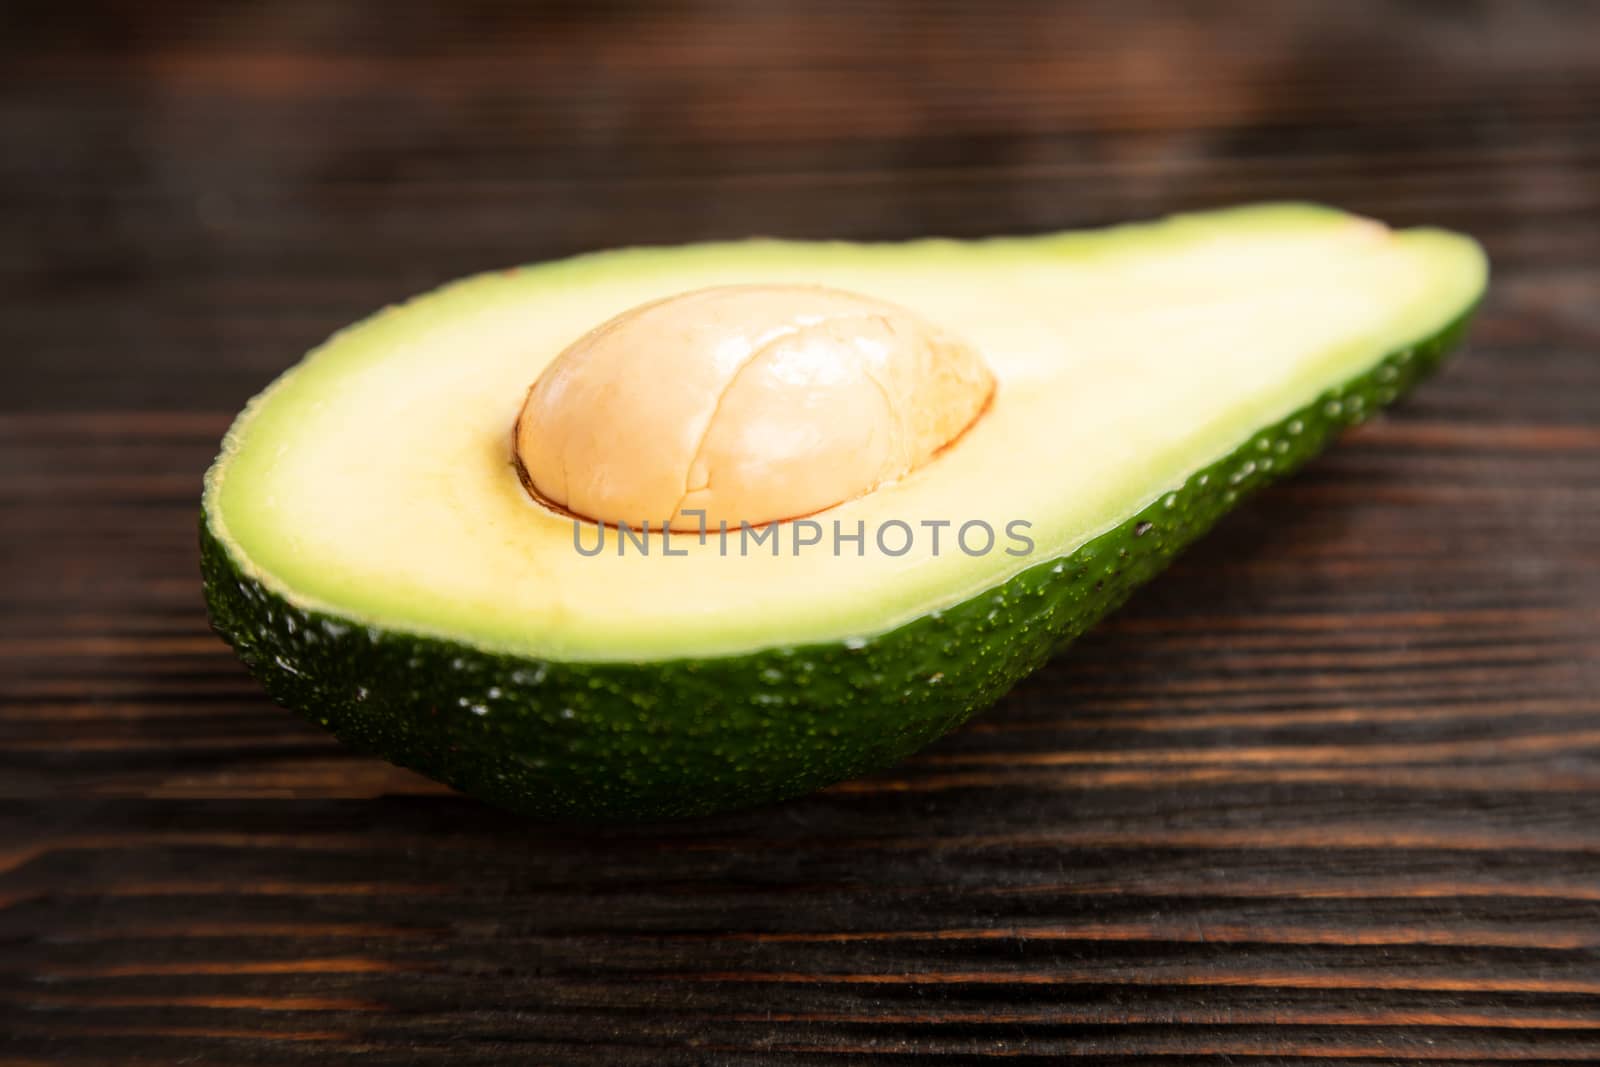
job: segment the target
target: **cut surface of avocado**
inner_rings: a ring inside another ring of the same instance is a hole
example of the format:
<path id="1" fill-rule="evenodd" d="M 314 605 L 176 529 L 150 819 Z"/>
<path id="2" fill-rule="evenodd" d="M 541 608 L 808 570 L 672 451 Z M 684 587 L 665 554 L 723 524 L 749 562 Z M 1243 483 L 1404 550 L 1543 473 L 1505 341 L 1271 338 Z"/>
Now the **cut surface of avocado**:
<path id="1" fill-rule="evenodd" d="M 590 816 L 685 814 L 788 796 L 899 758 L 993 700 L 1061 643 L 1090 626 L 1245 493 L 1307 459 L 1338 429 L 1397 397 L 1454 341 L 1486 283 L 1486 261 L 1471 240 L 1439 230 L 1396 231 L 1332 209 L 1273 204 L 1060 236 L 874 245 L 761 241 L 613 252 L 468 279 L 384 312 L 337 335 L 252 401 L 230 431 L 206 482 L 201 533 L 212 619 L 275 696 L 355 743 L 489 799 L 530 812 Z M 954 444 L 903 477 L 813 515 L 822 543 L 797 549 L 787 522 L 772 525 L 776 542 L 686 535 L 627 542 L 612 529 L 591 556 L 599 530 L 530 499 L 509 456 L 510 430 L 534 380 L 575 338 L 622 311 L 684 291 L 730 285 L 822 285 L 897 305 L 971 343 L 996 378 L 988 409 Z M 967 552 L 955 536 L 975 520 L 1000 535 L 988 551 Z M 912 533 L 903 554 L 881 551 L 874 532 L 899 523 Z"/>

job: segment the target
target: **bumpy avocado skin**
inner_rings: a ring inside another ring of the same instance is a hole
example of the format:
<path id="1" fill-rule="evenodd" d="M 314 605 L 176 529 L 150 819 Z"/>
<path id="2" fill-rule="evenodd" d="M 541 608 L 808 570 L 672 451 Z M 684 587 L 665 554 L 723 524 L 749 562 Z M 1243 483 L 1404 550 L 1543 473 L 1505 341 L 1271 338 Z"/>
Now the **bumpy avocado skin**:
<path id="1" fill-rule="evenodd" d="M 537 661 L 439 638 L 363 626 L 337 616 L 301 609 L 246 574 L 201 517 L 203 586 L 213 624 L 275 700 L 334 732 L 341 740 L 493 803 L 531 815 L 592 820 L 691 816 L 784 799 L 894 763 L 965 721 L 1116 607 L 1247 494 L 1315 456 L 1340 430 L 1390 402 L 1433 369 L 1465 330 L 1471 309 L 1433 336 L 1396 352 L 1282 421 L 1263 428 L 1229 455 L 1066 557 L 1039 563 L 983 594 L 864 641 L 772 648 L 743 655 L 630 663 Z"/>

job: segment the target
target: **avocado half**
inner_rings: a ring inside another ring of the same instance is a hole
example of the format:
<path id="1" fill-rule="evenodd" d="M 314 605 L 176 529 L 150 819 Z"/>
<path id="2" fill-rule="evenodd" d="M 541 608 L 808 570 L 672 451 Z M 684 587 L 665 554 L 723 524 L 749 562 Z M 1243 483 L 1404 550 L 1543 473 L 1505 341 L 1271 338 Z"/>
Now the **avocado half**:
<path id="1" fill-rule="evenodd" d="M 1333 209 L 1269 204 L 1058 236 L 873 245 L 758 241 L 610 252 L 471 278 L 386 310 L 336 335 L 247 404 L 205 479 L 201 533 L 205 593 L 213 625 L 275 699 L 362 748 L 496 804 L 532 814 L 584 818 L 685 816 L 786 798 L 895 762 L 969 718 L 1111 610 L 1250 491 L 1288 472 L 1419 380 L 1458 339 L 1487 282 L 1486 258 L 1471 239 L 1430 228 L 1397 232 Z M 601 530 L 541 507 L 526 495 L 508 454 L 508 432 L 531 381 L 575 336 L 628 307 L 701 286 L 752 282 L 819 283 L 888 299 L 958 332 L 982 350 L 999 383 L 990 411 L 951 449 L 903 480 L 812 517 L 826 532 L 821 545 L 796 548 L 780 523 L 772 546 L 672 535 L 671 545 L 610 537 L 590 556 Z M 1000 534 L 992 551 L 970 553 L 956 529 L 978 519 Z M 897 525 L 882 551 L 873 533 L 897 522 L 912 531 L 912 548 Z"/>

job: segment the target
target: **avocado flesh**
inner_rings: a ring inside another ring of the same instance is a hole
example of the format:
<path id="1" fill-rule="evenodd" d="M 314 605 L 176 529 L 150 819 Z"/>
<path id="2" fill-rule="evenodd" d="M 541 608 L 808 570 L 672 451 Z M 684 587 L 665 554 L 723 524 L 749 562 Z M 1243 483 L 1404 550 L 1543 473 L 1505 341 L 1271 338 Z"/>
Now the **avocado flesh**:
<path id="1" fill-rule="evenodd" d="M 1485 261 L 1471 240 L 1430 229 L 1397 234 L 1334 210 L 1297 205 L 1238 209 L 1088 233 L 1039 238 L 873 246 L 762 242 L 603 254 L 460 282 L 341 333 L 253 401 L 231 431 L 206 484 L 201 544 L 212 620 L 274 696 L 353 743 L 496 803 L 533 813 L 585 817 L 679 816 L 787 797 L 894 761 L 966 719 L 1111 609 L 1246 493 L 1310 457 L 1340 428 L 1397 397 L 1452 345 L 1485 284 Z M 1024 518 L 1036 548 L 1028 557 L 962 554 L 947 529 L 937 558 L 924 537 L 903 557 L 822 552 L 730 555 L 674 537 L 675 558 L 629 552 L 584 558 L 574 550 L 572 522 L 530 502 L 507 459 L 507 432 L 528 383 L 574 336 L 630 305 L 702 285 L 764 281 L 813 282 L 867 293 L 907 306 L 975 343 L 1001 382 L 992 410 L 955 447 L 909 478 L 815 517 L 826 526 L 982 518 L 997 530 Z"/>

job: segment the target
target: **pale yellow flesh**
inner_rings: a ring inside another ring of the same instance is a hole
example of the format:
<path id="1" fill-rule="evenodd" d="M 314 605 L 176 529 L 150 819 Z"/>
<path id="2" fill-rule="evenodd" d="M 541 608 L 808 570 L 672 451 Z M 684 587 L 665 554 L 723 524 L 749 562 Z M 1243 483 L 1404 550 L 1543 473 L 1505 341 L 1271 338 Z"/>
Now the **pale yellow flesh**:
<path id="1" fill-rule="evenodd" d="M 601 523 L 680 530 L 761 524 L 810 514 L 864 494 L 919 467 L 974 422 L 992 395 L 994 380 L 973 348 L 900 307 L 856 294 L 814 286 L 740 285 L 695 290 L 629 310 L 583 336 L 543 369 L 518 417 L 514 442 L 521 472 L 537 498 Z"/>
<path id="2" fill-rule="evenodd" d="M 762 242 L 614 253 L 467 280 L 342 332 L 254 401 L 231 432 L 206 488 L 212 528 L 255 575 L 296 602 L 387 628 L 444 635 L 491 648 L 565 659 L 634 659 L 731 653 L 765 646 L 864 637 L 971 596 L 1108 528 L 1271 423 L 1389 352 L 1441 329 L 1482 290 L 1486 266 L 1472 241 L 1437 231 L 1392 232 L 1331 210 L 1297 205 L 1231 211 L 1097 233 L 1030 239 L 873 246 Z M 674 537 L 672 558 L 615 549 L 589 559 L 575 551 L 573 521 L 530 501 L 510 463 L 508 434 L 533 376 L 578 336 L 625 309 L 692 288 L 742 283 L 824 284 L 896 302 L 977 346 L 999 382 L 990 411 L 956 445 L 902 480 L 815 516 L 830 533 L 823 545 L 777 556 Z M 872 546 L 872 531 L 885 521 L 1028 522 L 1033 554 L 965 556 L 944 532 L 936 558 L 924 530 L 904 557 L 888 558 Z M 866 554 L 830 552 L 833 521 L 849 534 L 865 523 Z"/>

